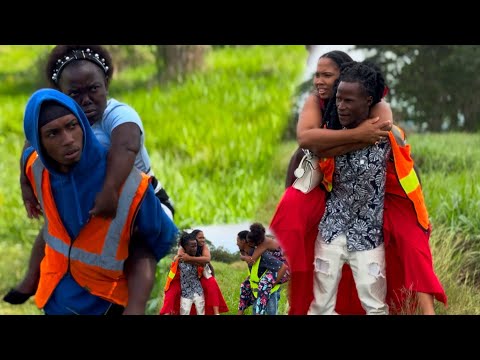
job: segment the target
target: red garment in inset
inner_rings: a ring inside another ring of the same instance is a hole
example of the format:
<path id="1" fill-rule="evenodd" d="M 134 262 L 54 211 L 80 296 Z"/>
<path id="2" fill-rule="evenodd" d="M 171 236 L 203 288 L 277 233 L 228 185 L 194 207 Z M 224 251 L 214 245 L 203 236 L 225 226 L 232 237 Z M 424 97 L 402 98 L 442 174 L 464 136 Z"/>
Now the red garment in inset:
<path id="1" fill-rule="evenodd" d="M 202 276 L 200 280 L 201 280 L 201 284 L 203 288 L 205 296 L 205 315 L 214 315 L 213 309 L 214 305 L 219 307 L 219 313 L 224 313 L 229 311 L 228 307 L 222 294 L 215 277 L 213 275 L 208 279 Z"/>
<path id="2" fill-rule="evenodd" d="M 167 315 L 165 314 L 174 315 L 179 315 L 180 305 L 180 297 L 181 291 L 180 282 L 178 273 L 172 280 L 167 291 L 164 292 L 164 296 L 163 303 L 162 307 L 159 313 L 161 315 Z M 192 308 L 195 306 L 193 304 Z"/>
<path id="3" fill-rule="evenodd" d="M 221 314 L 229 311 L 228 307 L 226 303 L 216 280 L 213 276 L 208 279 L 202 276 L 200 279 L 202 287 L 204 291 L 205 301 L 205 315 L 214 315 L 213 306 L 218 306 Z M 164 294 L 164 298 L 163 305 L 159 313 L 160 315 L 164 315 L 168 314 L 173 315 L 179 315 L 181 291 L 179 273 L 177 273 L 170 284 L 169 289 Z M 196 315 L 195 305 L 193 303 L 190 315 Z"/>

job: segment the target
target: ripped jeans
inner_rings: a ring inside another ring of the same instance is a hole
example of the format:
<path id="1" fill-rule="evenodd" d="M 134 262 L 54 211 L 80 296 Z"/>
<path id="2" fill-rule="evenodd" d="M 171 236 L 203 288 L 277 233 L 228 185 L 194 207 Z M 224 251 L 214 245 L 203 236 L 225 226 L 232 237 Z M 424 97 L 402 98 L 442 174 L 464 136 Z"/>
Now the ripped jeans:
<path id="1" fill-rule="evenodd" d="M 325 243 L 319 233 L 315 245 L 314 280 L 314 299 L 309 308 L 308 315 L 331 315 L 336 314 L 335 309 L 338 287 L 341 277 L 343 264 L 348 263 L 351 267 L 359 298 L 364 309 L 368 315 L 388 315 L 388 306 L 385 301 L 387 288 L 386 283 L 385 260 L 385 249 L 383 244 L 372 250 L 347 252 L 347 240 L 345 234 L 340 234 L 329 244 Z"/>

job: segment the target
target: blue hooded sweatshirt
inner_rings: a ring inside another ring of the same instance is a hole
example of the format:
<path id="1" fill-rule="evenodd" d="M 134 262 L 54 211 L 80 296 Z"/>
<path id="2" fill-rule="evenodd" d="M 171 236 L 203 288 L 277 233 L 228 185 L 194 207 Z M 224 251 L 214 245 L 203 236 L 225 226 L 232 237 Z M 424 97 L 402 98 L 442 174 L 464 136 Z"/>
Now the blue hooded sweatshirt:
<path id="1" fill-rule="evenodd" d="M 93 208 L 96 194 L 101 191 L 105 177 L 107 164 L 107 150 L 98 142 L 91 129 L 87 118 L 79 105 L 72 99 L 59 91 L 51 89 L 42 89 L 35 92 L 28 101 L 24 117 L 24 131 L 27 139 L 32 146 L 23 153 L 24 163 L 33 150 L 37 152 L 42 162 L 50 174 L 52 192 L 61 220 L 72 239 L 76 238 L 82 228 L 89 220 L 89 211 Z M 38 123 L 41 104 L 48 100 L 54 100 L 70 110 L 76 116 L 83 131 L 83 150 L 79 162 L 72 166 L 68 173 L 63 173 L 56 171 L 50 158 L 43 151 L 39 134 Z M 156 259 L 158 261 L 168 253 L 175 240 L 178 231 L 175 225 L 162 209 L 159 199 L 155 196 L 152 186 L 149 186 L 141 203 L 134 222 L 137 238 L 150 248 Z M 55 290 L 44 309 L 47 314 L 68 314 L 72 313 L 87 314 L 103 314 L 110 303 L 87 292 L 77 284 L 70 274 L 66 274 Z"/>

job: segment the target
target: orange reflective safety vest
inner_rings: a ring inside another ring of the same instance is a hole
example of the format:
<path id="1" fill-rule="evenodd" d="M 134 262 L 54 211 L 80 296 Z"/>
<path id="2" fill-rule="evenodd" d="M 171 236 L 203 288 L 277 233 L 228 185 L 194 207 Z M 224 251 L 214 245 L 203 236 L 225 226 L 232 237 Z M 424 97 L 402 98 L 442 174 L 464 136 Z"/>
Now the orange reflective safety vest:
<path id="1" fill-rule="evenodd" d="M 177 273 L 179 260 L 178 259 L 174 261 L 173 261 L 171 265 L 169 273 L 168 273 L 166 282 L 164 288 L 164 292 L 166 292 L 169 288 L 171 283 L 175 277 Z M 203 267 L 199 266 L 197 268 L 198 277 L 200 278 L 202 276 L 203 272 Z"/>
<path id="2" fill-rule="evenodd" d="M 45 168 L 35 151 L 29 158 L 26 165 L 26 173 L 31 183 L 37 198 L 43 209 L 45 221 L 43 236 L 46 243 L 45 250 L 45 256 L 41 264 L 41 273 L 38 288 L 35 297 L 36 306 L 43 308 L 61 279 L 69 271 L 78 284 L 94 295 L 125 307 L 128 301 L 128 289 L 124 269 L 124 263 L 128 256 L 128 249 L 133 223 L 138 209 L 149 184 L 149 177 L 134 168 L 122 187 L 117 215 L 114 219 L 104 219 L 97 217 L 92 218 L 82 229 L 76 239 L 71 239 L 62 222 L 53 197 L 50 182 L 50 174 Z"/>
<path id="3" fill-rule="evenodd" d="M 411 157 L 411 150 L 410 145 L 406 143 L 404 133 L 398 126 L 393 126 L 389 134 L 389 139 L 391 144 L 394 166 L 396 175 L 401 187 L 414 206 L 419 224 L 421 225 L 423 229 L 428 230 L 430 223 L 420 183 L 414 167 L 414 163 Z M 325 175 L 322 182 L 328 192 L 332 190 L 333 175 L 335 166 L 334 158 L 321 158 L 319 162 L 320 168 Z"/>

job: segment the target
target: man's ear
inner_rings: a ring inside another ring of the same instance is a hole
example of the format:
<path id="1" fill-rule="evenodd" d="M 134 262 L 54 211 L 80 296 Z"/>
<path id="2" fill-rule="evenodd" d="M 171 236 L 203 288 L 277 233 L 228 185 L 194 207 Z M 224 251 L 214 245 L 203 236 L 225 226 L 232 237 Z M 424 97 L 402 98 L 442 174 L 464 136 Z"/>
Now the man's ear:
<path id="1" fill-rule="evenodd" d="M 368 107 L 372 107 L 371 106 L 373 102 L 373 96 L 369 96 L 368 95 L 367 100 Z"/>

